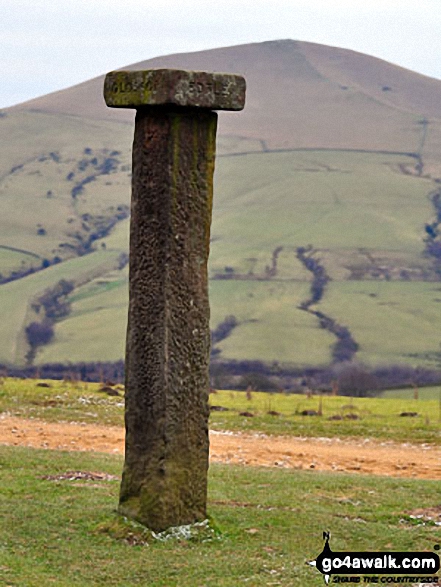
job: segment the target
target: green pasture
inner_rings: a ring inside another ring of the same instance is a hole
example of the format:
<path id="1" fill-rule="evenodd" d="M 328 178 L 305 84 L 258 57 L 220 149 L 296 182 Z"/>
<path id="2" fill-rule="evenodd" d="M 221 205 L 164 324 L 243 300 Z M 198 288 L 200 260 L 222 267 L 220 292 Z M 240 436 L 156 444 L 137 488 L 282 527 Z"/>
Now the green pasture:
<path id="1" fill-rule="evenodd" d="M 78 362 L 87 361 L 91 359 L 99 361 L 117 361 L 124 357 L 125 340 L 128 306 L 128 285 L 126 280 L 120 279 L 111 283 L 105 281 L 94 290 L 84 291 L 79 290 L 73 297 L 72 311 L 68 318 L 58 323 L 55 330 L 56 336 L 53 342 L 44 346 L 38 354 L 37 362 L 40 364 L 54 362 Z"/>
<path id="2" fill-rule="evenodd" d="M 333 262 L 340 270 L 347 262 L 347 253 L 361 248 L 407 254 L 410 262 L 424 263 L 419 257 L 423 247 L 424 225 L 432 219 L 433 209 L 427 196 L 435 186 L 429 179 L 403 174 L 401 168 L 414 166 L 414 159 L 402 155 L 361 153 L 346 151 L 300 151 L 262 152 L 219 157 L 216 166 L 210 274 L 225 273 L 225 267 L 232 267 L 236 273 L 264 275 L 266 265 L 270 266 L 275 247 L 284 246 L 278 276 L 284 279 L 308 279 L 308 275 L 295 256 L 295 248 L 310 244 L 325 251 L 335 251 L 341 262 Z M 52 128 L 42 127 L 48 115 L 26 113 L 25 118 L 32 132 L 41 134 L 42 144 L 50 142 L 55 159 L 40 146 L 40 153 L 33 144 L 15 157 L 0 179 L 0 192 L 3 218 L 0 222 L 1 244 L 48 256 L 62 242 L 74 243 L 71 236 L 79 233 L 86 237 L 82 223 L 83 214 L 108 216 L 119 205 L 128 204 L 130 191 L 130 142 L 127 138 L 128 125 L 97 121 L 97 136 L 90 145 L 80 126 L 74 131 L 70 117 L 52 116 L 62 135 L 55 140 Z M 103 149 L 120 151 L 118 169 L 85 185 L 83 192 L 73 199 L 70 192 L 75 183 L 91 175 L 90 165 L 80 172 L 77 165 L 84 159 L 102 156 Z M 102 241 L 110 248 L 127 249 L 127 220 Z M 69 143 L 62 140 L 64 132 L 73 138 Z M 14 115 L 0 122 L 12 124 Z M 67 179 L 70 172 L 76 172 L 73 180 Z M 92 149 L 92 154 L 85 156 L 84 149 Z M 112 141 L 110 130 L 116 124 Z M 42 227 L 47 234 L 37 234 Z"/>
<path id="3" fill-rule="evenodd" d="M 438 326 L 441 322 L 441 285 L 437 283 L 413 282 L 346 281 L 329 283 L 322 301 L 315 307 L 348 328 L 360 347 L 356 359 L 369 365 L 404 364 L 440 368 L 441 337 Z M 277 281 L 210 280 L 211 327 L 213 331 L 229 314 L 236 317 L 238 325 L 227 338 L 214 345 L 221 351 L 219 358 L 226 360 L 259 360 L 269 363 L 275 361 L 288 365 L 327 365 L 331 359 L 331 348 L 337 339 L 327 331 L 320 328 L 316 317 L 299 309 L 300 303 L 309 297 L 310 283 L 305 281 Z M 75 360 L 80 361 L 93 359 L 110 360 L 122 358 L 124 354 L 128 301 L 127 268 L 122 271 L 114 271 L 75 291 L 72 295 L 72 314 L 56 324 L 54 341 L 42 349 L 37 358 L 38 362 Z"/>
<path id="4" fill-rule="evenodd" d="M 249 71 L 249 88 L 259 79 L 260 94 L 251 99 L 248 119 L 220 115 L 210 262 L 211 328 L 233 314 L 239 322 L 229 337 L 217 344 L 221 359 L 251 359 L 299 365 L 328 364 L 334 337 L 318 327 L 317 319 L 297 307 L 310 296 L 311 275 L 295 257 L 297 247 L 311 245 L 332 279 L 317 309 L 348 328 L 361 349 L 355 358 L 369 365 L 402 363 L 440 368 L 441 283 L 429 283 L 436 277 L 431 259 L 423 256 L 426 225 L 436 220 L 430 194 L 440 187 L 427 176 L 439 177 L 439 116 L 431 101 L 431 84 L 369 57 L 314 45 L 279 41 L 238 49 L 230 54 Z M 209 471 L 208 527 L 185 539 L 165 540 L 116 514 L 122 458 L 114 455 L 40 450 L 0 445 L 0 584 L 9 587 L 144 587 L 283 587 L 324 585 L 322 576 L 306 563 L 323 551 L 322 531 L 330 530 L 333 551 L 433 551 L 440 543 L 440 529 L 427 512 L 440 512 L 439 481 L 212 464 Z M 117 223 L 111 233 L 94 243 L 94 253 L 68 260 L 98 225 L 105 226 L 129 200 L 133 116 L 128 124 L 112 120 L 110 111 L 100 111 L 102 82 L 94 81 L 29 103 L 30 110 L 7 110 L 0 120 L 0 239 L 0 272 L 4 275 L 58 254 L 64 262 L 25 278 L 0 286 L 1 327 L 0 363 L 23 363 L 26 350 L 24 327 L 36 318 L 30 307 L 33 299 L 62 278 L 75 280 L 71 314 L 55 324 L 55 340 L 36 354 L 36 365 L 48 361 L 110 360 L 123 357 L 127 303 L 127 268 L 117 271 L 119 253 L 128 250 L 128 219 Z M 416 400 L 413 389 L 387 391 L 379 399 L 218 391 L 210 395 L 210 429 L 315 437 L 337 437 L 441 445 L 440 388 L 421 388 Z M 0 415 L 123 426 L 124 387 L 112 386 L 117 395 L 109 396 L 100 384 L 0 378 Z M 114 150 L 120 151 L 117 168 L 84 185 L 83 191 L 72 198 L 72 186 L 90 177 L 92 160 Z M 419 152 L 425 167 L 419 177 L 416 157 L 383 152 L 299 150 L 270 152 L 266 149 L 321 147 Z M 282 88 L 295 107 L 281 111 L 273 87 Z M 381 267 L 390 282 L 374 280 L 369 268 Z M 347 281 L 358 271 L 365 281 Z M 219 275 L 236 276 L 238 280 L 218 280 Z M 57 114 L 65 109 L 77 115 Z M 276 265 L 273 252 L 280 247 Z"/>
<path id="5" fill-rule="evenodd" d="M 214 345 L 221 351 L 220 358 L 227 360 L 256 360 L 301 365 L 326 365 L 331 361 L 330 349 L 336 338 L 319 327 L 317 319 L 312 315 L 299 309 L 299 304 L 309 296 L 309 282 L 269 281 L 210 280 L 211 327 L 213 331 L 227 316 L 234 314 L 239 324 L 227 338 Z M 118 360 L 124 356 L 128 301 L 128 286 L 125 273 L 115 271 L 110 277 L 104 276 L 72 293 L 72 313 L 56 324 L 54 340 L 39 351 L 37 361 L 40 365 L 46 362 L 87 361 L 92 357 L 96 360 Z"/>
<path id="6" fill-rule="evenodd" d="M 0 288 L 0 306 L 2 313 L 2 336 L 0 340 L 0 363 L 13 364 L 23 364 L 27 350 L 25 338 L 25 326 L 39 317 L 30 309 L 31 303 L 48 288 L 52 287 L 61 279 L 72 280 L 78 283 L 86 282 L 100 274 L 104 274 L 118 265 L 118 252 L 97 251 L 89 255 L 71 259 L 65 262 L 50 267 L 21 279 L 4 284 Z"/>
<path id="7" fill-rule="evenodd" d="M 304 395 L 292 394 L 253 392 L 249 400 L 246 393 L 235 391 L 220 391 L 210 396 L 211 405 L 225 407 L 229 411 L 212 411 L 210 422 L 213 429 L 260 431 L 270 434 L 278 434 L 311 437 L 347 437 L 376 438 L 401 442 L 428 442 L 441 445 L 441 405 L 438 399 L 422 400 L 407 399 L 369 398 L 335 397 L 315 395 L 310 398 Z M 416 413 L 415 417 L 400 416 L 406 413 Z M 315 412 L 315 415 L 302 415 L 304 411 Z"/>
<path id="8" fill-rule="evenodd" d="M 333 317 L 339 323 L 349 328 L 360 349 L 357 353 L 357 359 L 371 365 L 405 363 L 439 368 L 441 364 L 441 336 L 439 326 L 441 322 L 441 283 L 407 282 L 349 281 L 329 283 L 324 297 L 317 309 Z"/>
<path id="9" fill-rule="evenodd" d="M 10 113 L 0 120 L 1 135 L 11 137 L 0 145 L 0 197 L 2 213 L 0 217 L 0 244 L 18 248 L 50 258 L 54 257 L 54 250 L 64 258 L 60 243 L 75 244 L 75 233 L 86 237 L 81 216 L 85 213 L 104 216 L 112 215 L 112 207 L 128 203 L 130 191 L 130 137 L 133 131 L 131 125 L 116 122 L 96 121 L 70 116 L 29 112 Z M 85 158 L 85 148 L 94 151 L 88 158 L 99 157 L 106 151 L 119 150 L 121 163 L 118 171 L 85 186 L 84 192 L 76 199 L 72 198 L 71 191 L 75 183 L 90 175 L 90 165 L 80 172 L 77 165 Z M 70 172 L 75 172 L 74 180 L 66 179 Z M 43 235 L 37 233 L 42 227 L 47 232 Z M 89 189 L 94 182 L 98 188 Z"/>
<path id="10" fill-rule="evenodd" d="M 97 249 L 104 242 L 107 250 L 119 250 L 127 252 L 129 251 L 129 233 L 130 219 L 128 218 L 121 221 L 116 225 L 108 236 L 102 238 L 97 241 Z"/>
<path id="11" fill-rule="evenodd" d="M 221 359 L 254 360 L 300 366 L 329 364 L 335 337 L 320 327 L 315 317 L 297 308 L 308 296 L 312 277 L 296 257 L 296 247 L 312 245 L 332 278 L 319 309 L 348 327 L 361 348 L 356 358 L 370 364 L 395 362 L 429 366 L 439 365 L 439 342 L 436 325 L 439 315 L 435 292 L 436 284 L 410 282 L 346 282 L 353 267 L 368 266 L 371 258 L 388 267 L 394 276 L 407 269 L 430 271 L 430 261 L 422 257 L 425 224 L 433 219 L 434 211 L 428 196 L 435 186 L 429 179 L 402 172 L 413 168 L 416 160 L 404 155 L 342 151 L 315 151 L 259 152 L 259 141 L 244 141 L 236 137 L 219 137 L 220 155 L 216 163 L 214 207 L 209 268 L 212 330 L 228 315 L 235 315 L 239 324 L 229 337 L 217 344 Z M 33 112 L 12 113 L 0 120 L 1 128 L 13 138 L 11 145 L 0 146 L 1 163 L 0 170 L 0 274 L 19 269 L 31 259 L 73 255 L 71 247 L 88 238 L 87 215 L 104 220 L 113 216 L 119 206 L 129 203 L 131 125 L 106 121 L 78 120 L 74 117 Z M 35 364 L 51 361 L 116 360 L 124 356 L 127 297 L 127 273 L 106 275 L 99 269 L 102 284 L 72 292 L 72 314 L 55 325 L 55 340 L 36 355 Z M 27 310 L 40 277 L 34 276 L 0 287 L 0 300 L 4 336 L 0 344 L 0 362 L 21 363 L 25 355 L 24 330 L 31 318 Z M 84 185 L 84 191 L 72 199 L 71 192 L 74 183 L 88 178 L 94 158 L 100 160 L 113 149 L 119 150 L 117 169 Z M 93 244 L 97 251 L 127 252 L 129 219 L 118 222 L 109 234 Z M 72 260 L 50 269 L 69 278 Z M 98 258 L 95 253 L 77 262 L 93 265 Z M 23 250 L 24 254 L 6 252 L 5 245 Z M 227 274 L 242 278 L 234 280 L 213 279 Z M 46 271 L 41 273 L 44 284 L 52 279 Z M 40 137 L 38 141 L 24 141 L 26 136 Z M 381 300 L 369 294 L 381 290 Z M 277 258 L 274 266 L 274 251 L 280 247 Z"/>
<path id="12" fill-rule="evenodd" d="M 19 269 L 27 269 L 31 267 L 41 266 L 42 259 L 37 255 L 33 253 L 31 254 L 25 251 L 13 250 L 0 246 L 0 273 L 5 277 L 9 275 L 14 270 Z"/>
<path id="13" fill-rule="evenodd" d="M 52 422 L 66 421 L 71 422 L 80 422 L 119 426 L 124 426 L 124 389 L 122 385 L 115 388 L 119 395 L 110 396 L 100 390 L 103 385 L 96 383 L 33 380 L 29 379 L 25 380 L 11 378 L 3 378 L 0 384 L 0 413 L 26 418 L 37 418 Z M 48 387 L 41 387 L 42 383 Z"/>
<path id="14" fill-rule="evenodd" d="M 239 324 L 226 339 L 216 344 L 223 359 L 275 361 L 283 363 L 310 365 L 324 365 L 330 362 L 330 347 L 334 341 L 334 337 L 319 327 L 315 317 L 297 308 L 309 294 L 309 283 L 278 281 L 271 282 L 224 280 L 210 280 L 211 329 L 215 329 L 226 317 L 233 313 Z M 100 278 L 78 289 L 71 295 L 72 313 L 55 326 L 55 340 L 40 350 L 37 359 L 38 363 L 66 361 L 86 361 L 92 357 L 96 360 L 117 360 L 123 357 L 126 331 L 128 300 L 127 269 Z"/>
<path id="15" fill-rule="evenodd" d="M 111 455 L 52 451 L 0 446 L 0 469 L 2 480 L 0 496 L 0 580 L 6 585 L 31 587 L 49 583 L 62 587 L 105 584 L 126 587 L 144 584 L 171 587 L 224 585 L 232 587 L 243 582 L 254 586 L 300 584 L 312 587 L 323 579 L 305 563 L 321 553 L 323 529 L 331 530 L 333 550 L 415 551 L 432 549 L 439 541 L 439 530 L 429 515 L 439 504 L 439 482 L 374 476 L 223 465 L 211 465 L 209 473 L 208 513 L 211 519 L 209 528 L 193 532 L 191 540 L 175 539 L 163 541 L 138 524 L 119 517 L 116 513 L 122 458 Z M 439 401 L 427 400 L 303 396 L 272 393 L 220 391 L 210 395 L 210 405 L 228 408 L 225 412 L 211 411 L 210 428 L 216 429 L 302 436 L 353 437 L 412 443 L 441 444 Z M 107 396 L 99 384 L 3 378 L 0 383 L 0 414 L 54 421 L 123 425 L 123 386 L 113 385 L 119 396 Z M 303 409 L 321 411 L 322 416 L 301 416 Z M 403 411 L 419 412 L 416 418 L 405 418 L 398 415 Z M 427 395 L 435 395 L 437 388 L 427 389 Z M 345 419 L 350 414 L 359 416 L 359 420 Z M 334 415 L 342 416 L 342 420 L 327 420 Z M 241 415 L 244 410 L 254 417 Z"/>
<path id="16" fill-rule="evenodd" d="M 20 168 L 8 175 L 0 184 L 0 193 L 2 213 L 1 230 L 1 244 L 19 248 L 36 253 L 43 257 L 51 258 L 55 255 L 51 251 L 57 249 L 61 243 L 75 243 L 70 234 L 81 231 L 81 220 L 77 215 L 75 209 L 75 203 L 71 196 L 70 192 L 73 186 L 67 182 L 66 177 L 72 166 L 72 162 L 65 164 L 55 162 L 50 157 L 42 161 L 36 160 L 26 163 Z M 37 234 L 40 229 L 44 230 L 46 234 Z"/>
<path id="17" fill-rule="evenodd" d="M 127 264 L 123 269 L 116 269 L 98 277 L 76 288 L 74 292 L 70 295 L 70 301 L 74 304 L 87 298 L 92 298 L 97 295 L 99 295 L 128 284 L 128 278 L 129 268 Z"/>
<path id="18" fill-rule="evenodd" d="M 227 338 L 215 345 L 222 352 L 219 356 L 223 359 L 275 361 L 307 365 L 324 365 L 330 362 L 330 346 L 334 341 L 334 337 L 324 330 L 319 328 L 315 317 L 298 308 L 301 302 L 309 297 L 309 283 L 276 281 L 272 282 L 211 280 L 210 285 L 211 327 L 213 329 L 232 313 L 238 321 L 238 325 Z"/>
<path id="19" fill-rule="evenodd" d="M 265 265 L 269 263 L 272 250 L 277 246 L 296 247 L 310 244 L 319 249 L 357 249 L 361 247 L 373 250 L 404 251 L 418 257 L 423 247 L 424 225 L 434 214 L 427 195 L 434 187 L 430 180 L 402 174 L 399 165 L 413 165 L 413 160 L 406 156 L 346 152 L 295 151 L 290 152 L 264 153 L 222 158 L 217 165 L 215 188 L 211 272 L 219 270 L 225 265 L 229 265 L 244 273 L 249 265 L 248 258 L 257 257 L 256 272 L 263 273 Z M 266 251 L 266 259 L 261 255 Z"/>
<path id="20" fill-rule="evenodd" d="M 1 117 L 0 124 L 2 135 L 8 138 L 0 143 L 0 177 L 4 177 L 17 165 L 32 161 L 45 154 L 64 151 L 80 155 L 85 147 L 96 149 L 130 149 L 133 133 L 133 126 L 115 121 L 106 121 L 61 114 L 30 111 L 9 111 L 6 117 Z"/>
<path id="21" fill-rule="evenodd" d="M 307 564 L 322 552 L 322 530 L 332 531 L 331 546 L 336 551 L 431 551 L 439 541 L 439 528 L 426 520 L 411 518 L 416 508 L 429 509 L 439 504 L 439 482 L 332 473 L 306 472 L 212 464 L 209 473 L 208 511 L 211 518 L 211 528 L 193 532 L 193 538 L 162 540 L 140 525 L 116 515 L 122 458 L 110 455 L 0 447 L 0 467 L 2 478 L 0 505 L 0 582 L 11 587 L 37 587 L 54 584 L 58 587 L 110 585 L 124 587 L 143 585 L 154 587 L 235 587 L 244 583 L 254 587 L 274 585 L 314 587 L 324 581 L 318 572 Z M 87 477 L 72 480 L 73 472 Z"/>
<path id="22" fill-rule="evenodd" d="M 318 396 L 309 397 L 297 394 L 252 392 L 250 400 L 245 392 L 235 391 L 219 391 L 210 395 L 210 406 L 224 407 L 225 411 L 211 410 L 210 427 L 215 430 L 228 430 L 258 432 L 269 434 L 314 437 L 344 437 L 375 438 L 400 442 L 429 442 L 441 446 L 441 406 L 436 393 L 437 388 L 433 388 L 432 394 L 436 399 L 418 400 L 403 398 L 364 398 Z M 24 418 L 36 418 L 52 421 L 70 421 L 123 426 L 124 392 L 122 385 L 115 387 L 119 395 L 111 396 L 100 390 L 101 384 L 48 381 L 49 387 L 40 387 L 37 380 L 4 379 L 0 387 L 0 412 Z M 416 412 L 416 417 L 402 417 L 402 412 Z M 317 412 L 313 416 L 301 415 L 304 410 Z"/>
<path id="23" fill-rule="evenodd" d="M 419 400 L 436 400 L 439 404 L 441 401 L 441 385 L 439 386 L 434 386 L 417 388 L 416 386 L 412 388 L 388 390 L 382 393 L 380 397 L 388 399 L 409 400 L 414 400 L 416 395 Z"/>
<path id="24" fill-rule="evenodd" d="M 65 257 L 66 245 L 78 246 L 79 237 L 85 241 L 91 229 L 86 226 L 85 221 L 89 218 L 102 219 L 112 217 L 119 205 L 127 204 L 130 193 L 128 171 L 122 171 L 131 167 L 123 164 L 125 160 L 123 155 L 118 156 L 120 163 L 117 170 L 105 175 L 97 175 L 95 180 L 85 184 L 81 192 L 74 198 L 71 190 L 83 180 L 98 173 L 96 168 L 107 156 L 102 150 L 85 156 L 83 150 L 73 154 L 66 152 L 58 153 L 54 159 L 46 155 L 25 164 L 0 182 L 0 191 L 1 205 L 4 216 L 0 244 L 11 246 L 33 252 L 45 257 L 52 258 L 55 252 L 60 256 Z M 84 161 L 85 169 L 81 171 L 78 169 L 79 161 Z M 96 162 L 94 168 L 90 161 Z M 71 173 L 74 178 L 68 179 Z"/>

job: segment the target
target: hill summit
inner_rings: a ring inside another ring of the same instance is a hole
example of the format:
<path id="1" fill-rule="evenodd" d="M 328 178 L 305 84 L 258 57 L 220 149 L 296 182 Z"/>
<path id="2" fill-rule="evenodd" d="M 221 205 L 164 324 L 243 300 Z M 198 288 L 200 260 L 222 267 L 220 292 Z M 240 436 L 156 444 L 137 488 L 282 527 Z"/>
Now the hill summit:
<path id="1" fill-rule="evenodd" d="M 422 146 L 432 165 L 438 165 L 433 150 L 441 139 L 441 82 L 375 58 L 349 50 L 293 40 L 279 40 L 196 52 L 163 56 L 133 64 L 123 68 L 128 70 L 164 67 L 240 73 L 247 78 L 247 108 L 236 121 L 223 115 L 220 130 L 222 134 L 253 140 L 264 150 L 318 148 L 374 150 L 392 150 L 402 152 L 418 152 Z M 104 75 L 75 86 L 16 106 L 11 110 L 30 110 L 50 113 L 65 114 L 102 120 L 133 121 L 133 112 L 108 110 L 101 95 Z"/>

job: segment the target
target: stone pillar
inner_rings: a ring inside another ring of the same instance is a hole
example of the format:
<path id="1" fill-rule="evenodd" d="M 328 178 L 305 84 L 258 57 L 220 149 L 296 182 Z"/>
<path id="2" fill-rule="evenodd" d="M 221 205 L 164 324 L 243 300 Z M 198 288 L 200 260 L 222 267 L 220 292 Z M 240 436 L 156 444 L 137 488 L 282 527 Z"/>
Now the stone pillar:
<path id="1" fill-rule="evenodd" d="M 126 448 L 119 511 L 156 531 L 205 519 L 209 445 L 208 434 L 208 367 L 210 342 L 207 267 L 211 222 L 217 115 L 213 110 L 240 110 L 244 107 L 245 81 L 241 76 L 165 69 L 161 70 L 111 72 L 106 76 L 104 94 L 108 107 L 137 108 L 134 139 L 130 242 L 130 294 L 126 354 Z"/>

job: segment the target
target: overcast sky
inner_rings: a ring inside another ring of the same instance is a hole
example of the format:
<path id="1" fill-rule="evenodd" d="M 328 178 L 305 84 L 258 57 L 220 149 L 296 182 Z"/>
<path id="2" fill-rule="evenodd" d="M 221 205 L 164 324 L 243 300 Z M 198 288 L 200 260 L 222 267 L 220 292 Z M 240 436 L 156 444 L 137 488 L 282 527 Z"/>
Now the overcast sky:
<path id="1" fill-rule="evenodd" d="M 375 56 L 441 80 L 441 0 L 225 0 L 211 2 L 176 0 L 0 0 L 0 35 L 1 61 L 0 108 L 11 105 L 76 84 L 116 68 L 156 56 L 246 43 L 288 38 L 348 48 Z"/>

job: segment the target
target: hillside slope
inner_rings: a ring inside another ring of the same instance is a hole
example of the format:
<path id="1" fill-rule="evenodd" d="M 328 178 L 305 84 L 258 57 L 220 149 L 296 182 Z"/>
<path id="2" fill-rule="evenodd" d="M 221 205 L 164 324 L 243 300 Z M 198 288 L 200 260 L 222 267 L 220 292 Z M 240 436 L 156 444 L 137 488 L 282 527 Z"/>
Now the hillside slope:
<path id="1" fill-rule="evenodd" d="M 125 69 L 142 69 L 166 67 L 235 72 L 247 76 L 247 108 L 236 117 L 221 113 L 220 134 L 262 141 L 262 149 L 325 148 L 338 148 L 388 150 L 416 153 L 420 151 L 424 127 L 428 127 L 428 143 L 438 142 L 441 130 L 441 82 L 404 69 L 375 58 L 351 51 L 291 40 L 283 40 L 160 57 L 130 65 Z M 106 120 L 132 122 L 134 113 L 123 110 L 108 110 L 102 98 L 103 75 L 85 83 L 16 106 L 12 110 L 33 110 Z"/>
<path id="2" fill-rule="evenodd" d="M 237 72 L 247 76 L 247 105 L 242 113 L 220 113 L 210 268 L 213 329 L 233 313 L 238 325 L 214 349 L 219 359 L 255 359 L 301 365 L 323 365 L 335 360 L 362 358 L 366 363 L 397 362 L 435 366 L 441 363 L 436 316 L 441 321 L 437 289 L 441 276 L 439 259 L 441 212 L 441 82 L 356 52 L 308 43 L 284 40 L 159 57 L 126 68 L 172 67 Z M 130 185 L 130 150 L 133 133 L 133 111 L 108 109 L 102 99 L 103 77 L 9 108 L 0 115 L 0 212 L 0 282 L 21 278 L 0 288 L 13 320 L 5 321 L 5 335 L 0 343 L 0 362 L 25 362 L 24 331 L 29 320 L 27 292 L 38 295 L 32 283 L 41 283 L 41 291 L 54 286 L 55 272 L 38 271 L 47 277 L 28 284 L 31 271 L 56 264 L 61 267 L 77 256 L 89 257 L 91 267 L 98 251 L 114 253 L 116 266 L 123 267 L 127 244 Z M 36 362 L 121 358 L 124 341 L 127 280 L 126 268 L 106 273 L 100 262 L 89 280 L 76 281 L 71 299 L 73 312 L 55 325 L 55 339 L 37 353 Z M 387 345 L 379 326 L 385 315 L 390 316 Z M 416 331 L 414 315 L 425 322 L 419 336 Z M 398 307 L 392 315 L 380 306 L 393 303 Z M 372 288 L 376 282 L 382 282 L 381 297 Z M 22 341 L 19 347 L 11 346 L 16 337 Z"/>

